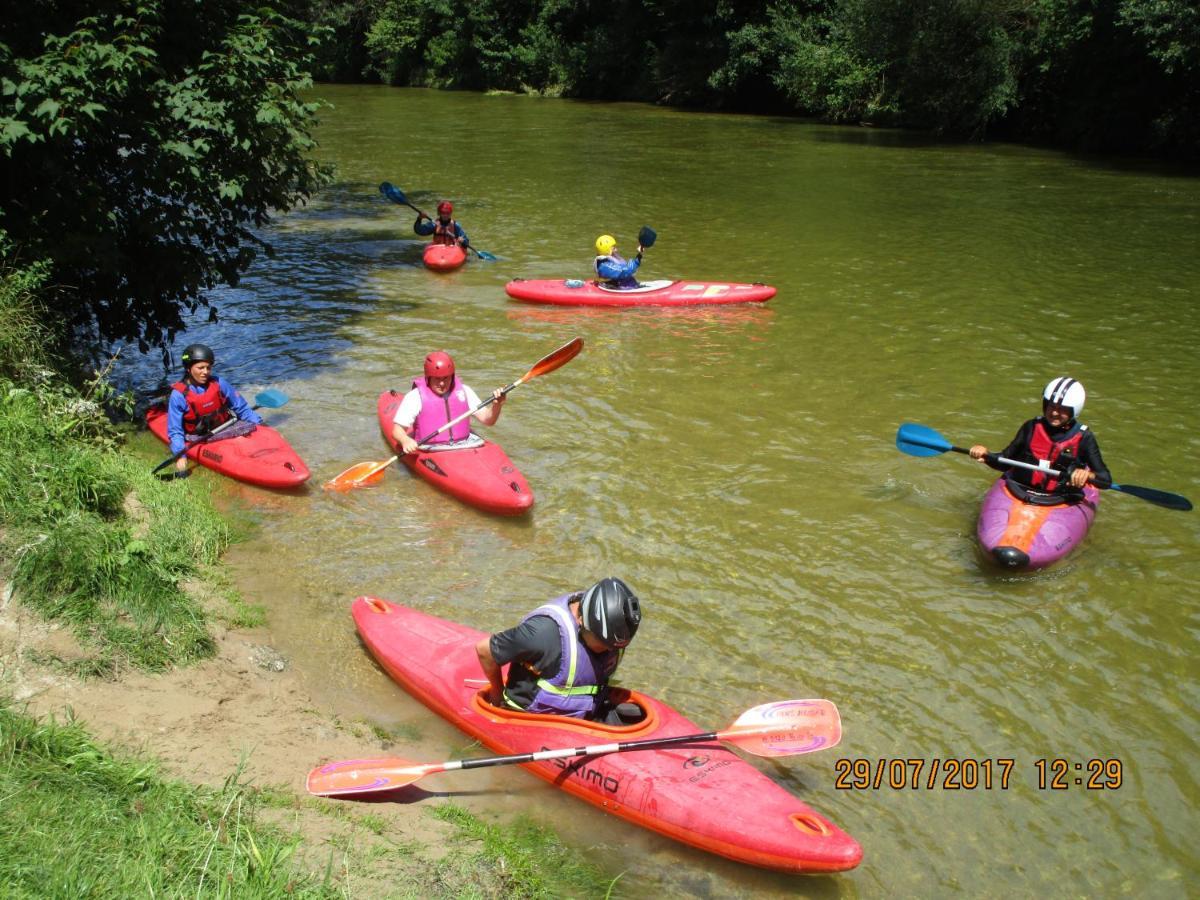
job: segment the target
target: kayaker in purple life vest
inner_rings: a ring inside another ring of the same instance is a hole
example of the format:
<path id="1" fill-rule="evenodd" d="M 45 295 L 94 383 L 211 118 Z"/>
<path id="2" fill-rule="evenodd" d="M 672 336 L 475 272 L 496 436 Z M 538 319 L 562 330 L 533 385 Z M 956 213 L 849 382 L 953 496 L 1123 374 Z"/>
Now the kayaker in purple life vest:
<path id="1" fill-rule="evenodd" d="M 181 361 L 185 372 L 183 380 L 174 384 L 167 405 L 167 433 L 172 453 L 182 453 L 189 439 L 202 437 L 233 417 L 249 425 L 261 424 L 263 420 L 240 395 L 235 388 L 212 371 L 216 359 L 213 350 L 205 344 L 191 344 L 182 352 Z M 176 461 L 176 473 L 186 472 L 189 460 L 185 454 Z M 232 425 L 221 433 L 230 437 L 243 433 L 241 425 Z"/>
<path id="2" fill-rule="evenodd" d="M 416 234 L 423 236 L 433 235 L 431 243 L 437 244 L 452 245 L 456 244 L 465 250 L 469 244 L 469 240 L 461 226 L 456 220 L 452 219 L 453 207 L 451 202 L 444 200 L 437 205 L 438 218 L 434 220 L 428 218 L 423 214 L 419 212 L 413 227 Z"/>
<path id="3" fill-rule="evenodd" d="M 626 648 L 636 634 L 642 617 L 639 600 L 624 581 L 609 576 L 585 590 L 551 599 L 531 612 L 516 626 L 483 639 L 476 644 L 477 657 L 490 685 L 489 700 L 493 705 L 535 713 L 546 713 L 627 725 L 645 716 L 638 704 L 624 703 L 610 709 L 607 699 L 607 686 Z M 501 666 L 509 664 L 507 682 L 503 679 Z"/>
<path id="4" fill-rule="evenodd" d="M 506 396 L 500 388 L 492 393 L 493 403 L 479 410 L 480 401 L 476 393 L 456 377 L 453 358 L 444 351 L 433 351 L 424 359 L 424 378 L 414 379 L 412 389 L 404 395 L 394 418 L 393 434 L 404 454 L 415 453 L 418 448 L 417 440 L 431 435 L 435 430 L 467 412 L 473 410 L 473 417 L 486 426 L 494 425 L 500 416 Z M 463 440 L 470 436 L 470 419 L 468 418 L 429 438 L 428 444 L 445 443 Z"/>
<path id="5" fill-rule="evenodd" d="M 1000 456 L 1058 470 L 1069 477 L 1059 480 L 1044 473 L 1009 467 L 986 460 L 989 450 L 983 445 L 971 446 L 970 456 L 999 471 L 1004 471 L 1006 480 L 1015 495 L 1027 501 L 1056 498 L 1063 502 L 1081 497 L 1083 486 L 1090 480 L 1111 484 L 1111 475 L 1103 460 L 1094 434 L 1076 418 L 1084 407 L 1086 394 L 1082 384 L 1068 376 L 1051 380 L 1043 392 L 1043 415 L 1024 423 Z"/>
<path id="6" fill-rule="evenodd" d="M 643 247 L 639 245 L 635 259 L 626 260 L 617 252 L 615 237 L 604 233 L 595 240 L 595 248 L 598 254 L 594 261 L 594 269 L 606 288 L 630 289 L 639 287 L 636 274 L 643 257 Z"/>

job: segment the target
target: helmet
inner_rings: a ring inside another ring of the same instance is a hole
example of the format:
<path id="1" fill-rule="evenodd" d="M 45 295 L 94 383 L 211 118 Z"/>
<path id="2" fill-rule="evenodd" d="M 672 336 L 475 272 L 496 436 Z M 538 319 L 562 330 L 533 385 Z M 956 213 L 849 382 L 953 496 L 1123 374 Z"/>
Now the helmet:
<path id="1" fill-rule="evenodd" d="M 451 356 L 444 351 L 439 350 L 428 354 L 424 362 L 424 373 L 427 378 L 453 376 L 455 371 L 454 361 Z"/>
<path id="2" fill-rule="evenodd" d="M 453 206 L 451 202 L 446 200 L 440 201 L 437 206 L 437 211 L 439 215 L 443 214 L 448 215 L 452 214 L 453 210 Z"/>
<path id="3" fill-rule="evenodd" d="M 213 351 L 209 346 L 202 344 L 192 344 L 185 348 L 181 356 L 181 362 L 186 373 L 195 364 L 201 362 L 215 363 L 215 356 Z"/>
<path id="4" fill-rule="evenodd" d="M 1072 409 L 1072 418 L 1079 416 L 1084 407 L 1086 395 L 1083 385 L 1074 379 L 1064 376 L 1053 380 L 1047 385 L 1043 393 L 1043 412 L 1050 403 Z"/>
<path id="5" fill-rule="evenodd" d="M 641 614 L 639 600 L 621 579 L 609 577 L 598 582 L 585 592 L 581 605 L 581 615 L 584 627 L 612 650 L 626 647 L 635 635 L 641 620 Z"/>
<path id="6" fill-rule="evenodd" d="M 596 239 L 595 244 L 595 248 L 598 254 L 605 256 L 609 255 L 616 246 L 616 241 L 614 237 L 607 234 L 603 234 Z"/>

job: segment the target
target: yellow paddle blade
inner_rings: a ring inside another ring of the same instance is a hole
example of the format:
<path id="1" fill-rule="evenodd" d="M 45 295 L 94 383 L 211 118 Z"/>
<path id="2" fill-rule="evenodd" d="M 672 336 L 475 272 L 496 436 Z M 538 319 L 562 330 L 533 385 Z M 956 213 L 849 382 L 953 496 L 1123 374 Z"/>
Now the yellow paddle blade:
<path id="1" fill-rule="evenodd" d="M 391 460 L 385 461 L 372 461 L 359 463 L 347 469 L 323 485 L 324 489 L 331 490 L 344 491 L 363 486 L 377 485 L 384 477 L 388 466 L 395 458 Z"/>

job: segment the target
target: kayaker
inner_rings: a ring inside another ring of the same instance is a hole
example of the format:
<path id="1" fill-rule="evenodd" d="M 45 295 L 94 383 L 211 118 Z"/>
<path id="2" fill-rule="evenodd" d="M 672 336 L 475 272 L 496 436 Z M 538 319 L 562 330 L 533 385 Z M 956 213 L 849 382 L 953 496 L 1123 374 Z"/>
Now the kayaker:
<path id="1" fill-rule="evenodd" d="M 218 426 L 235 417 L 246 425 L 235 425 L 223 430 L 219 437 L 234 437 L 252 430 L 250 426 L 260 424 L 263 420 L 240 395 L 232 385 L 213 372 L 215 353 L 208 345 L 192 344 L 185 348 L 181 357 L 184 373 L 183 380 L 174 384 L 167 405 L 167 433 L 172 453 L 182 453 L 187 443 L 210 433 Z M 182 454 L 176 462 L 177 475 L 187 472 L 188 457 Z"/>
<path id="2" fill-rule="evenodd" d="M 553 598 L 527 615 L 517 626 L 482 639 L 475 647 L 479 662 L 491 686 L 489 699 L 494 706 L 597 720 L 612 724 L 630 724 L 644 715 L 636 704 L 622 704 L 609 709 L 607 685 L 628 645 L 636 634 L 641 620 L 640 602 L 625 582 L 609 576 L 584 591 Z M 501 666 L 510 664 L 507 683 L 503 680 Z"/>
<path id="3" fill-rule="evenodd" d="M 492 392 L 492 405 L 479 409 L 480 401 L 476 393 L 456 377 L 454 359 L 444 351 L 438 350 L 427 355 L 424 362 L 424 377 L 414 379 L 412 389 L 406 393 L 398 408 L 394 419 L 393 436 L 404 454 L 417 452 L 419 439 L 428 437 L 430 444 L 463 440 L 470 436 L 470 419 L 465 419 L 449 429 L 433 434 L 441 426 L 469 411 L 473 411 L 474 418 L 484 425 L 493 426 L 500 416 L 506 395 L 499 388 Z"/>
<path id="4" fill-rule="evenodd" d="M 1103 460 L 1094 433 L 1076 419 L 1084 407 L 1086 395 L 1083 385 L 1070 377 L 1059 377 L 1048 383 L 1043 393 L 1043 415 L 1025 422 L 1000 456 L 1058 470 L 1066 475 L 1066 479 L 1058 479 L 1044 473 L 1009 467 L 987 459 L 988 448 L 981 444 L 970 447 L 970 456 L 999 471 L 1004 471 L 1006 480 L 1013 493 L 1021 499 L 1033 502 L 1050 499 L 1062 502 L 1082 496 L 1082 488 L 1089 480 L 1109 484 L 1112 476 Z"/>
<path id="5" fill-rule="evenodd" d="M 635 276 L 643 257 L 643 247 L 639 245 L 635 258 L 627 261 L 617 252 L 615 237 L 604 233 L 595 240 L 596 255 L 594 262 L 595 271 L 606 287 L 621 289 L 631 289 L 640 286 Z"/>
<path id="6" fill-rule="evenodd" d="M 438 216 L 436 220 L 430 219 L 423 213 L 418 213 L 413 227 L 416 234 L 423 236 L 433 235 L 431 243 L 437 244 L 452 245 L 456 244 L 465 250 L 469 244 L 469 239 L 459 223 L 452 218 L 453 206 L 450 201 L 442 200 L 437 207 Z"/>

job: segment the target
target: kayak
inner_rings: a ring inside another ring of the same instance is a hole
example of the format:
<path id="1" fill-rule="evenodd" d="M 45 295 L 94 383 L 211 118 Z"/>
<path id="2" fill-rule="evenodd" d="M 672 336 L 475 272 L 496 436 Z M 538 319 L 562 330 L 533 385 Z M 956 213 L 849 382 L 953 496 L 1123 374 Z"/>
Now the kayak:
<path id="1" fill-rule="evenodd" d="M 467 257 L 466 250 L 456 245 L 431 244 L 426 245 L 423 251 L 423 262 L 426 267 L 435 271 L 451 271 L 463 265 Z"/>
<path id="2" fill-rule="evenodd" d="M 1011 493 L 1002 475 L 984 497 L 977 526 L 978 538 L 983 549 L 1002 565 L 1011 569 L 1036 569 L 1045 567 L 1064 557 L 1084 539 L 1094 520 L 1099 502 L 1099 491 L 1090 484 L 1085 486 L 1082 501 L 1052 505 L 1038 505 L 1023 501 Z"/>
<path id="3" fill-rule="evenodd" d="M 287 442 L 276 430 L 264 424 L 258 424 L 251 433 L 222 440 L 194 444 L 187 451 L 187 456 L 201 465 L 240 481 L 265 487 L 278 488 L 297 487 L 310 477 L 309 469 Z M 147 411 L 146 420 L 149 429 L 162 441 L 169 443 L 167 432 L 167 412 L 164 406 L 154 406 Z"/>
<path id="4" fill-rule="evenodd" d="M 600 285 L 593 281 L 569 280 L 535 280 L 515 279 L 507 284 L 505 290 L 514 299 L 532 302 L 571 306 L 601 306 L 624 307 L 647 306 L 684 306 L 754 302 L 765 302 L 777 293 L 774 287 L 760 283 L 748 284 L 713 282 L 659 280 L 641 283 L 637 288 L 623 290 Z"/>
<path id="5" fill-rule="evenodd" d="M 792 873 L 843 871 L 858 865 L 863 851 L 855 840 L 740 757 L 713 741 L 691 745 L 565 760 L 545 760 L 523 764 L 528 771 L 604 811 L 688 845 L 744 863 Z M 489 705 L 475 648 L 483 632 L 374 597 L 358 597 L 351 606 L 358 632 L 371 653 L 394 680 L 425 705 L 497 754 L 519 754 L 546 749 L 694 734 L 707 732 L 667 705 L 647 695 L 622 688 L 612 689 L 612 702 L 634 702 L 646 712 L 644 720 L 631 725 L 612 726 L 566 717 L 502 709 Z"/>
<path id="6" fill-rule="evenodd" d="M 472 434 L 467 440 L 450 444 L 438 445 L 439 449 L 423 449 L 414 454 L 403 455 L 392 433 L 394 416 L 405 393 L 390 389 L 379 396 L 377 407 L 380 426 L 386 439 L 405 464 L 415 475 L 463 502 L 489 512 L 501 515 L 518 515 L 530 509 L 534 502 L 533 491 L 521 473 L 498 445 Z"/>

